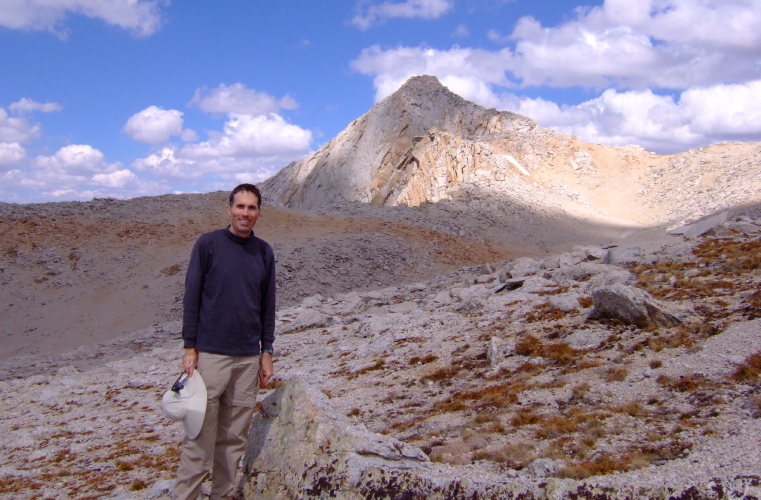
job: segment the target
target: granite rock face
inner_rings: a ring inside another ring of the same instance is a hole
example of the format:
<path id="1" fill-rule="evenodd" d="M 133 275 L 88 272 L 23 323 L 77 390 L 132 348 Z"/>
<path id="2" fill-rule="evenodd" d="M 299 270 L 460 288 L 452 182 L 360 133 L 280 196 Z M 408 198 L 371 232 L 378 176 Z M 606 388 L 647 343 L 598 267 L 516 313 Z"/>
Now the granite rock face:
<path id="1" fill-rule="evenodd" d="M 650 326 L 672 326 L 683 322 L 678 316 L 669 310 L 665 304 L 655 299 L 648 293 L 641 289 L 621 284 L 616 284 L 601 288 L 591 291 L 595 307 L 594 312 L 600 317 L 608 317 L 620 320 L 627 324 L 634 325 L 643 328 Z"/>
<path id="2" fill-rule="evenodd" d="M 514 113 L 484 108 L 455 94 L 441 84 L 435 76 L 412 76 L 400 89 L 374 106 L 311 156 L 288 165 L 260 186 L 276 204 L 298 209 L 317 210 L 347 201 L 389 207 L 419 207 L 444 201 L 475 210 L 496 221 L 526 206 L 546 213 L 551 217 L 561 214 L 613 224 L 632 224 L 630 228 L 657 225 L 681 226 L 745 203 L 759 202 L 761 189 L 761 149 L 758 144 L 712 146 L 672 156 L 652 154 L 636 146 L 614 147 L 583 143 L 575 137 L 540 127 L 531 119 Z M 695 236 L 711 227 L 701 224 L 680 233 Z M 585 257 L 605 259 L 606 252 Z M 612 257 L 627 260 L 628 253 Z"/>
<path id="3" fill-rule="evenodd" d="M 340 490 L 343 498 L 360 498 L 359 492 L 373 475 L 371 471 L 378 471 L 381 475 L 408 470 L 420 470 L 429 459 L 421 450 L 391 437 L 373 433 L 331 409 L 326 395 L 295 377 L 261 402 L 261 410 L 255 417 L 243 466 L 246 477 L 244 488 L 247 498 L 274 498 L 331 497 Z"/>
<path id="4" fill-rule="evenodd" d="M 448 90 L 433 76 L 419 76 L 411 79 L 396 93 L 375 105 L 370 111 L 350 124 L 346 129 L 309 158 L 286 166 L 279 174 L 265 183 L 267 191 L 280 203 L 295 208 L 313 208 L 335 201 L 356 201 L 378 205 L 418 205 L 422 202 L 438 200 L 447 197 L 446 190 L 466 180 L 481 165 L 498 165 L 488 159 L 495 153 L 480 142 L 469 138 L 529 130 L 536 127 L 535 122 L 523 116 L 484 108 L 466 100 Z M 514 170 L 505 160 L 501 168 Z"/>

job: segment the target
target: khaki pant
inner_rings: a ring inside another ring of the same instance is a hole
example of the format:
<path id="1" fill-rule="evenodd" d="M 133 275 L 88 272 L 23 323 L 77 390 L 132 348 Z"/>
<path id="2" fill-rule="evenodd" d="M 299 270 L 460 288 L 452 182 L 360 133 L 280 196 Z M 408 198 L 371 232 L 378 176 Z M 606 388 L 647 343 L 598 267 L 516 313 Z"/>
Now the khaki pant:
<path id="1" fill-rule="evenodd" d="M 202 428 L 196 439 L 183 439 L 181 458 L 174 490 L 174 498 L 182 500 L 196 500 L 201 493 L 201 484 L 211 472 L 212 479 L 211 500 L 230 498 L 234 490 L 234 483 L 240 460 L 244 454 L 259 386 L 259 356 L 235 357 L 199 352 L 197 369 L 202 374 L 207 390 L 207 406 Z"/>

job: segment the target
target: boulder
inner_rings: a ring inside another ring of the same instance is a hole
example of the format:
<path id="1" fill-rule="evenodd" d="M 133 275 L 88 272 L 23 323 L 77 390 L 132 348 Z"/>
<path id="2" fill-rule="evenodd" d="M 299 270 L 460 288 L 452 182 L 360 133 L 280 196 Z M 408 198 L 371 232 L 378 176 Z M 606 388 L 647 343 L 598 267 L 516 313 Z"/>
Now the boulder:
<path id="1" fill-rule="evenodd" d="M 599 275 L 606 276 L 605 280 L 615 280 L 619 282 L 631 278 L 629 271 L 613 266 L 597 262 L 583 262 L 576 264 L 562 267 L 548 273 L 550 278 L 555 281 L 562 284 L 571 284 L 571 282 L 586 282 Z M 607 278 L 607 276 L 612 276 L 612 278 Z"/>
<path id="2" fill-rule="evenodd" d="M 553 281 L 537 276 L 530 276 L 525 279 L 523 284 L 520 290 L 526 293 L 537 293 L 550 291 L 557 287 L 557 283 Z"/>
<path id="3" fill-rule="evenodd" d="M 559 255 L 558 258 L 558 267 L 562 267 L 571 266 L 577 264 L 583 260 L 583 256 L 576 253 L 566 252 Z"/>
<path id="4" fill-rule="evenodd" d="M 503 338 L 492 336 L 487 351 L 487 359 L 489 360 L 491 368 L 494 368 L 500 365 L 506 358 L 514 353 L 516 343 L 516 339 L 512 337 L 508 339 L 501 339 Z"/>
<path id="5" fill-rule="evenodd" d="M 688 238 L 696 238 L 708 232 L 727 221 L 729 213 L 727 210 L 722 212 L 706 217 L 698 221 L 675 228 L 669 230 L 667 234 L 676 235 L 682 235 Z"/>
<path id="6" fill-rule="evenodd" d="M 521 277 L 519 278 L 508 278 L 503 281 L 498 283 L 492 290 L 493 293 L 498 293 L 504 290 L 509 291 L 515 290 L 522 287 L 527 278 L 525 277 Z"/>
<path id="7" fill-rule="evenodd" d="M 591 292 L 594 303 L 594 315 L 598 317 L 607 317 L 621 320 L 625 323 L 635 325 L 641 328 L 649 326 L 673 326 L 682 322 L 674 313 L 670 312 L 666 304 L 653 298 L 650 294 L 643 290 L 633 287 L 620 284 L 615 284 L 596 289 Z"/>
<path id="8" fill-rule="evenodd" d="M 563 341 L 571 347 L 575 349 L 582 350 L 599 348 L 605 341 L 609 337 L 610 333 L 603 329 L 596 329 L 592 330 L 586 329 L 578 330 L 563 338 Z"/>
<path id="9" fill-rule="evenodd" d="M 464 313 L 468 313 L 478 311 L 484 307 L 488 298 L 493 292 L 493 290 L 487 286 L 481 285 L 476 285 L 460 290 L 457 295 L 460 300 L 460 302 L 454 305 L 453 308 L 458 311 Z"/>
<path id="10" fill-rule="evenodd" d="M 553 476 L 564 467 L 565 463 L 561 460 L 556 460 L 545 458 L 542 458 L 535 460 L 526 468 L 528 473 L 538 477 L 549 477 Z"/>
<path id="11" fill-rule="evenodd" d="M 566 312 L 570 312 L 581 308 L 580 304 L 578 300 L 579 294 L 572 292 L 548 297 L 548 304 L 555 309 L 557 309 Z"/>
<path id="12" fill-rule="evenodd" d="M 285 334 L 302 331 L 315 328 L 323 328 L 334 324 L 334 318 L 317 310 L 300 307 L 295 307 L 279 312 L 278 317 L 277 328 L 278 334 Z"/>
<path id="13" fill-rule="evenodd" d="M 609 249 L 604 259 L 605 264 L 621 266 L 637 263 L 641 260 L 643 253 L 641 248 L 637 247 L 614 247 Z"/>
<path id="14" fill-rule="evenodd" d="M 264 399 L 252 425 L 243 462 L 245 498 L 294 498 L 332 496 L 340 489 L 345 494 L 356 492 L 343 498 L 365 498 L 359 492 L 368 470 L 390 472 L 408 470 L 420 470 L 430 460 L 421 450 L 391 437 L 373 433 L 332 409 L 326 394 L 295 377 Z"/>
<path id="15" fill-rule="evenodd" d="M 602 260 L 607 256 L 608 250 L 601 247 L 593 246 L 575 246 L 572 252 L 576 256 L 583 261 L 587 261 Z"/>
<path id="16" fill-rule="evenodd" d="M 510 271 L 510 277 L 516 278 L 533 275 L 540 271 L 542 266 L 541 262 L 539 262 L 529 257 L 522 257 L 515 260 Z"/>

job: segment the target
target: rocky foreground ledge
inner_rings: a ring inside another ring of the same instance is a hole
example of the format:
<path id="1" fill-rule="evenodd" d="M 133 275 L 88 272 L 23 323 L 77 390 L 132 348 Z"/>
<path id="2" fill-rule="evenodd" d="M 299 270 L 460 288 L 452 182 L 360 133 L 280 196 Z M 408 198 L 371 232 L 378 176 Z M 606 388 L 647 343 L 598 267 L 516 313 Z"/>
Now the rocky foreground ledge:
<path id="1" fill-rule="evenodd" d="M 479 472 L 432 463 L 421 450 L 390 437 L 370 432 L 364 425 L 358 425 L 334 410 L 325 394 L 296 377 L 265 398 L 255 419 L 243 468 L 242 491 L 246 499 L 305 498 L 368 499 L 573 499 L 618 500 L 631 499 L 686 500 L 731 498 L 742 499 L 760 498 L 761 492 L 761 475 L 715 477 L 702 484 L 686 485 L 680 484 L 645 487 L 627 482 L 615 477 L 596 478 L 585 481 L 549 478 L 528 482 L 485 477 Z"/>

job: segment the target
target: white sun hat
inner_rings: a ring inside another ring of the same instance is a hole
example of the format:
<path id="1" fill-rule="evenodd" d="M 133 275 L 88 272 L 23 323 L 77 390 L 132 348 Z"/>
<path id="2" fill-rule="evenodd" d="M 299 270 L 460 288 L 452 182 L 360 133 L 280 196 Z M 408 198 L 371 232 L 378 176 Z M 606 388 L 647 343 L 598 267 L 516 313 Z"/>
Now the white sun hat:
<path id="1" fill-rule="evenodd" d="M 174 387 L 166 392 L 162 399 L 162 407 L 166 416 L 173 421 L 182 421 L 188 438 L 193 439 L 198 436 L 203 424 L 207 402 L 207 393 L 204 381 L 199 371 L 195 370 L 192 376 L 186 379 L 183 384 L 180 378 Z M 179 391 L 173 390 L 179 386 Z"/>

